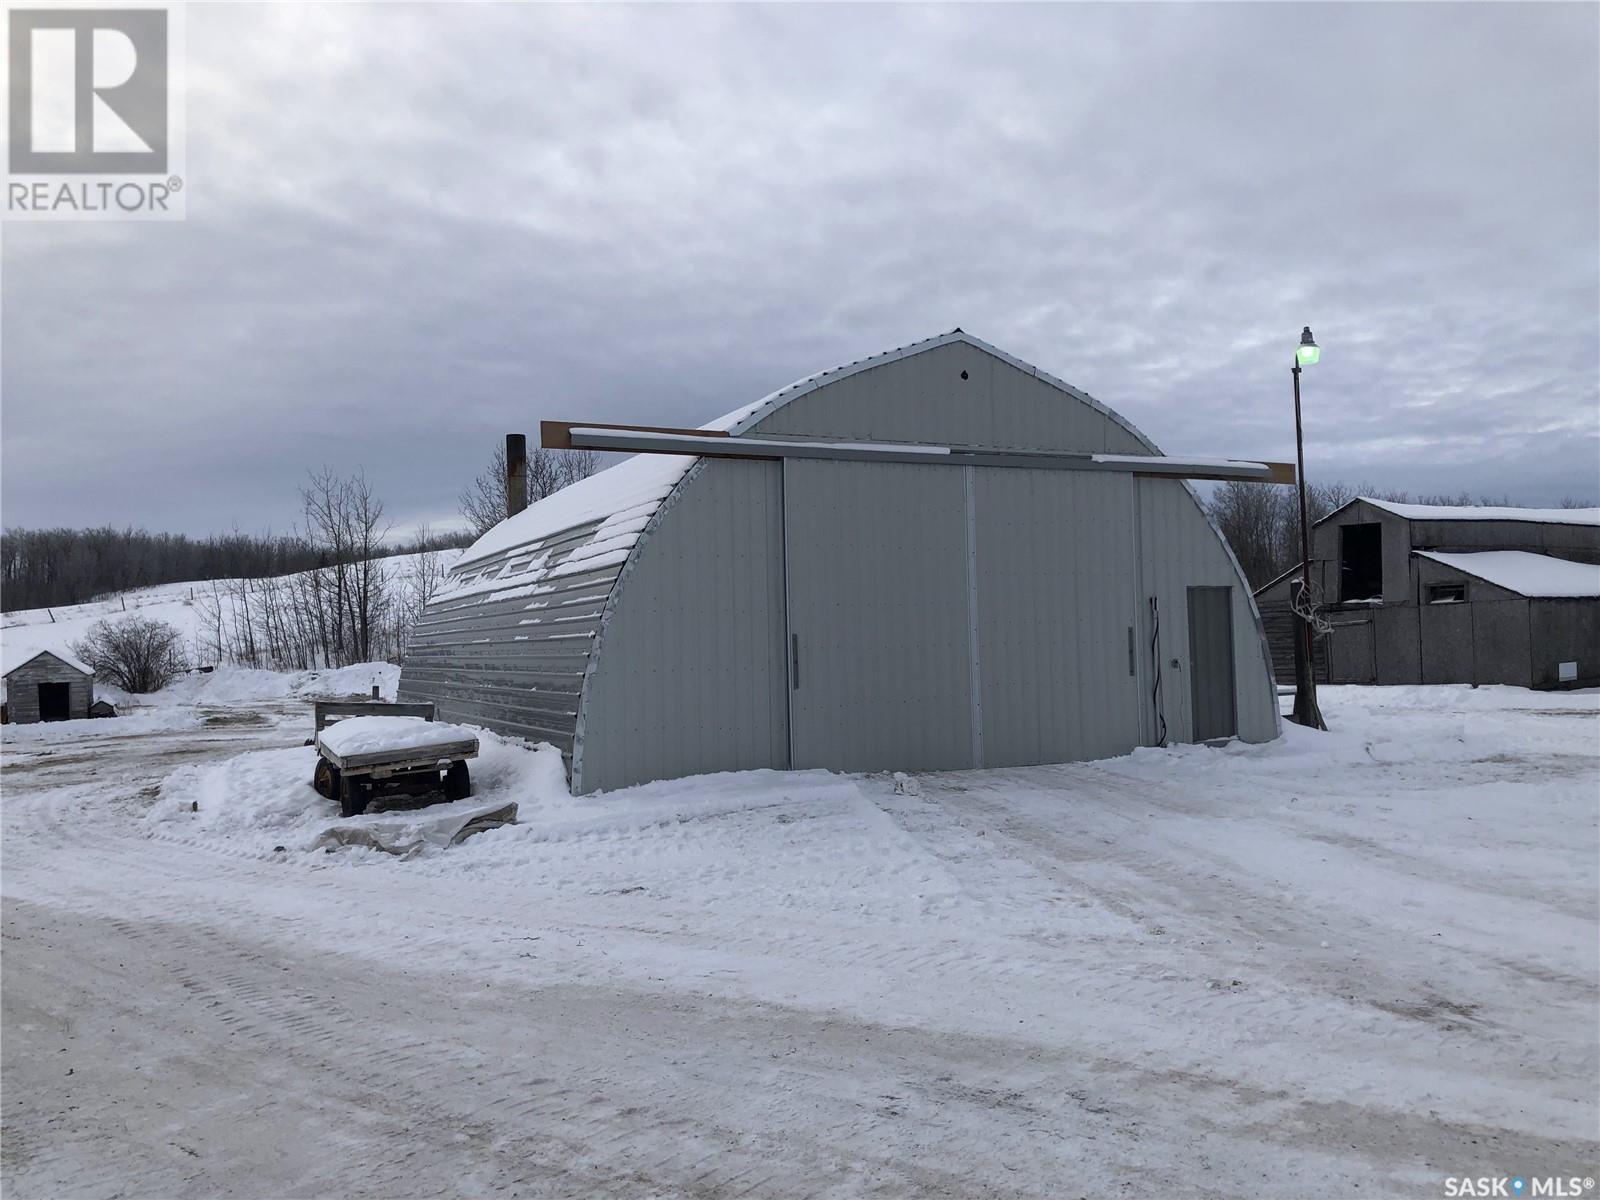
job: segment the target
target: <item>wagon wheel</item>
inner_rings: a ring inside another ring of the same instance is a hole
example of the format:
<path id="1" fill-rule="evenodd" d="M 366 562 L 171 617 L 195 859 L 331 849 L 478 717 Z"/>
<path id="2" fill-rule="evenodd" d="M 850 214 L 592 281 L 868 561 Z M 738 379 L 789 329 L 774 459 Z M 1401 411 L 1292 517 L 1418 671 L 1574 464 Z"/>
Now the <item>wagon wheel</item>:
<path id="1" fill-rule="evenodd" d="M 339 797 L 342 817 L 351 817 L 365 813 L 369 800 L 369 795 L 366 788 L 361 782 L 342 776 L 339 781 Z"/>
<path id="2" fill-rule="evenodd" d="M 455 760 L 445 773 L 443 780 L 443 791 L 447 801 L 455 801 L 467 798 L 471 795 L 471 786 L 469 770 L 465 760 Z"/>
<path id="3" fill-rule="evenodd" d="M 313 779 L 313 788 L 325 798 L 332 800 L 338 798 L 341 780 L 341 772 L 326 759 L 319 756 Z"/>

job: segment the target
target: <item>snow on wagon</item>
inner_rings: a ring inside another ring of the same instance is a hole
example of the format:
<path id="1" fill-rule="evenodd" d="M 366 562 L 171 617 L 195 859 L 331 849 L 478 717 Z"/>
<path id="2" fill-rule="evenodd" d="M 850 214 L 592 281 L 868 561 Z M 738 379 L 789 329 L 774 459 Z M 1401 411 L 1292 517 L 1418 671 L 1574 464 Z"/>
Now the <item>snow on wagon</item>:
<path id="1" fill-rule="evenodd" d="M 328 799 L 337 800 L 344 818 L 360 814 L 377 798 L 415 799 L 441 793 L 446 801 L 463 800 L 472 793 L 467 760 L 478 754 L 478 738 L 472 730 L 432 720 L 430 706 L 328 703 L 317 702 L 314 743 L 319 755 L 312 782 L 315 790 Z M 407 707 L 425 708 L 427 715 L 396 712 Z"/>

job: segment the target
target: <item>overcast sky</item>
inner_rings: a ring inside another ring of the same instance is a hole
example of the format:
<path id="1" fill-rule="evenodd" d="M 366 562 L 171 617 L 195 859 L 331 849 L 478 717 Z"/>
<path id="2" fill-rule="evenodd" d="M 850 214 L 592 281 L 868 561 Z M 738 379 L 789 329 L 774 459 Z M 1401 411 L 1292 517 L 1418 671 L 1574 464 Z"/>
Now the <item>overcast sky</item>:
<path id="1" fill-rule="evenodd" d="M 550 417 L 695 425 L 806 374 L 959 325 L 1086 390 L 1133 420 L 1167 452 L 1293 458 L 1289 365 L 1301 325 L 1312 324 L 1325 356 L 1305 377 L 1310 475 L 1419 491 L 1472 490 L 1539 505 L 1600 489 L 1600 6 L 1258 5 L 1175 7 L 191 7 L 188 14 L 187 222 L 7 225 L 3 232 L 3 519 L 6 525 L 125 523 L 193 533 L 290 528 L 307 467 L 365 467 L 401 525 L 451 523 L 457 494 L 503 434 Z"/>

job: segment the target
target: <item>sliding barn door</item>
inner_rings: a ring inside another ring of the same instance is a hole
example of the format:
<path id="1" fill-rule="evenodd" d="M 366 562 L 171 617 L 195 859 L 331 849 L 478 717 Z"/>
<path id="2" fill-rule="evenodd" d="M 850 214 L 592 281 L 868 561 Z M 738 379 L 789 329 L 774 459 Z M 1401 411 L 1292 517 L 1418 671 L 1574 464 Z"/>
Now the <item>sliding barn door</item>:
<path id="1" fill-rule="evenodd" d="M 1137 568 L 1131 477 L 1123 473 L 977 468 L 975 482 L 976 599 L 984 766 L 1011 766 L 1083 760 L 1124 754 L 1139 743 Z"/>
<path id="2" fill-rule="evenodd" d="M 959 468 L 790 458 L 784 464 L 792 766 L 796 768 L 937 770 L 978 766 L 975 750 L 973 631 L 970 624 L 966 473 Z"/>

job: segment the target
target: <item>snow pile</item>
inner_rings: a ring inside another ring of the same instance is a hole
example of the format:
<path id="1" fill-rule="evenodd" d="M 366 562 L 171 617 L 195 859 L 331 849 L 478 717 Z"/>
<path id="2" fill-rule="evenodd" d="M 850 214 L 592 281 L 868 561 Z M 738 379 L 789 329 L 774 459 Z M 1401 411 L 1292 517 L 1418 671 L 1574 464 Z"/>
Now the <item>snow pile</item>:
<path id="1" fill-rule="evenodd" d="M 318 756 L 314 747 L 296 747 L 248 752 L 222 761 L 178 768 L 162 783 L 158 800 L 143 819 L 152 833 L 249 853 L 271 853 L 277 844 L 298 852 L 311 851 L 323 832 L 336 823 L 394 823 L 396 813 L 370 813 L 340 821 L 338 804 L 319 795 L 310 784 Z M 547 797 L 559 806 L 567 791 L 560 752 L 546 746 L 533 750 L 482 731 L 479 757 L 471 765 L 475 794 L 467 801 L 430 806 L 413 814 L 445 815 L 478 807 L 490 801 L 514 800 L 536 810 Z"/>
<path id="2" fill-rule="evenodd" d="M 0 738 L 8 754 L 26 751 L 37 746 L 82 743 L 87 751 L 103 739 L 128 737 L 138 734 L 172 733 L 202 726 L 204 714 L 189 706 L 143 707 L 128 703 L 122 692 L 96 685 L 96 698 L 112 700 L 119 713 L 118 717 L 5 725 L 0 727 Z"/>
<path id="3" fill-rule="evenodd" d="M 828 903 L 862 911 L 900 892 L 918 906 L 933 892 L 927 858 L 866 798 L 856 780 L 819 771 L 730 773 L 657 783 L 595 796 L 571 796 L 560 751 L 544 744 L 534 747 L 482 730 L 458 730 L 479 739 L 480 756 L 470 763 L 474 792 L 469 800 L 414 810 L 370 813 L 340 821 L 337 804 L 322 797 L 310 786 L 318 752 L 303 746 L 249 752 L 218 762 L 182 767 L 168 775 L 144 820 L 152 835 L 249 855 L 316 850 L 322 834 L 334 824 L 392 824 L 398 819 L 428 822 L 487 805 L 517 803 L 519 823 L 476 836 L 458 848 L 428 848 L 418 869 L 441 854 L 439 870 L 484 869 L 509 872 L 530 887 L 549 881 L 610 880 L 620 871 L 632 876 L 642 850 L 690 846 L 681 830 L 743 815 L 757 824 L 724 827 L 717 837 L 695 839 L 687 862 L 674 853 L 656 867 L 694 894 L 729 895 L 750 890 L 793 897 L 813 890 L 803 881 L 824 867 Z M 775 856 L 767 833 L 773 822 L 794 827 L 786 849 Z M 807 846 L 823 829 L 832 848 L 820 860 Z M 354 850 L 340 858 L 356 864 L 384 859 Z M 353 723 L 395 718 L 354 718 L 330 727 L 323 736 Z"/>
<path id="4" fill-rule="evenodd" d="M 1415 551 L 1418 555 L 1476 577 L 1523 596 L 1537 598 L 1571 598 L 1600 597 L 1600 564 L 1588 564 L 1527 551 L 1501 550 L 1465 552 Z"/>
<path id="5" fill-rule="evenodd" d="M 390 663 L 362 663 L 345 667 L 292 672 L 281 672 L 233 666 L 219 666 L 212 673 L 192 672 L 182 676 L 160 692 L 131 698 L 134 702 L 157 705 L 245 705 L 273 702 L 370 698 L 371 688 L 376 685 L 381 698 L 394 698 L 401 668 Z M 97 691 L 105 692 L 105 687 L 97 685 Z"/>
<path id="6" fill-rule="evenodd" d="M 401 752 L 476 740 L 476 730 L 410 716 L 376 715 L 343 718 L 325 727 L 317 736 L 322 748 L 341 758 L 387 751 Z"/>

